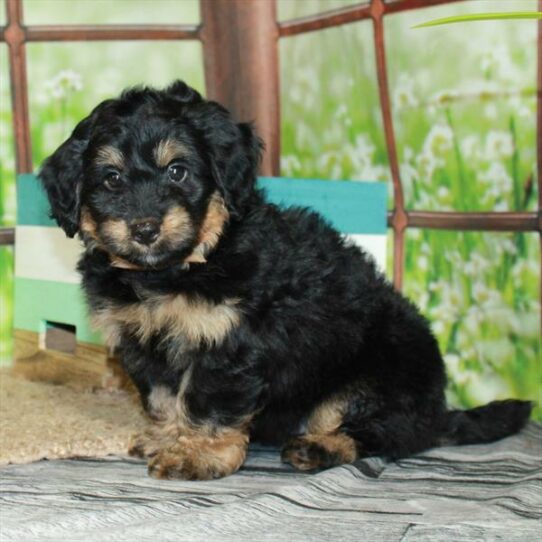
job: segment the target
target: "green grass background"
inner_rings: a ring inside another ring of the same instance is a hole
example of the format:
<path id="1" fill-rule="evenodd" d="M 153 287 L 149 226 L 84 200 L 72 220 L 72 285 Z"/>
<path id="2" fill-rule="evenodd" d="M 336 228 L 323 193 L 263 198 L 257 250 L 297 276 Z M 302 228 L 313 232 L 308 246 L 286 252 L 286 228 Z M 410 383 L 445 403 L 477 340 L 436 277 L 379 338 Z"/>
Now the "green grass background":
<path id="1" fill-rule="evenodd" d="M 473 22 L 436 28 L 412 29 L 415 24 L 443 16 L 484 11 L 536 10 L 537 0 L 475 0 L 394 15 L 386 18 L 386 41 L 394 120 L 407 204 L 410 208 L 430 210 L 533 210 L 537 199 L 535 161 L 536 21 Z M 431 320 L 444 354 L 450 378 L 449 402 L 466 406 L 509 396 L 542 400 L 542 372 L 539 293 L 540 247 L 536 234 L 466 233 L 408 230 L 405 289 Z M 372 23 L 365 21 L 338 28 L 286 39 L 280 41 L 281 83 L 282 173 L 289 176 L 360 180 L 391 183 L 376 83 Z M 162 86 L 178 76 L 204 92 L 201 45 L 197 43 L 147 42 L 29 44 L 27 48 L 33 159 L 36 166 L 64 140 L 74 125 L 99 101 L 116 94 L 125 86 L 142 83 Z M 27 24 L 100 23 L 199 22 L 197 0 L 23 0 Z M 6 48 L 3 43 L 0 51 L 0 224 L 14 224 L 14 164 Z M 10 248 L 0 248 L 0 361 L 5 364 L 11 359 L 12 285 L 13 252 Z M 280 20 L 355 3 L 341 0 L 278 0 Z M 3 0 L 0 4 L 0 23 L 4 21 Z M 534 415 L 542 419 L 540 407 Z"/>

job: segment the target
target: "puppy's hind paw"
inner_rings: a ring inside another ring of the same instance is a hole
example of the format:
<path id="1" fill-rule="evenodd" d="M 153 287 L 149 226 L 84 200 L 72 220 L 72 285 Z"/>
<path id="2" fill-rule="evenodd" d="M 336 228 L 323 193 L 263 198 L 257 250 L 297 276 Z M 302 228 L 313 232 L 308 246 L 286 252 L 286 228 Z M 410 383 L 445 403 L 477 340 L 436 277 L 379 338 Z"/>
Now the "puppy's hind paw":
<path id="1" fill-rule="evenodd" d="M 294 438 L 287 442 L 282 451 L 281 456 L 282 461 L 290 464 L 298 470 L 306 471 L 318 469 L 323 469 L 346 463 L 351 463 L 356 459 L 357 455 L 355 442 L 349 437 L 341 433 L 330 435 L 306 435 Z"/>

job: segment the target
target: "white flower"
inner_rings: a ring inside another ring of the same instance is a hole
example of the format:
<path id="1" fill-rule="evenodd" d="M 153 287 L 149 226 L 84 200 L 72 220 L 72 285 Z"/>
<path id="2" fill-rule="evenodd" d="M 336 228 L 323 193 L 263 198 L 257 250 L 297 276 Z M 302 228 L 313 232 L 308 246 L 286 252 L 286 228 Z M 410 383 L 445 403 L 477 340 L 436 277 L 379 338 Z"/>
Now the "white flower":
<path id="1" fill-rule="evenodd" d="M 540 311 L 533 310 L 532 312 L 520 313 L 515 314 L 516 318 L 512 323 L 513 332 L 523 338 L 530 338 L 535 339 L 539 337 L 540 333 Z"/>
<path id="2" fill-rule="evenodd" d="M 403 152 L 403 157 L 405 161 L 406 162 L 410 162 L 414 157 L 414 152 L 412 148 L 408 146 L 405 146 Z"/>
<path id="3" fill-rule="evenodd" d="M 484 115 L 489 119 L 496 119 L 498 115 L 498 110 L 495 104 L 496 103 L 489 103 L 485 105 L 484 110 Z"/>
<path id="4" fill-rule="evenodd" d="M 394 91 L 393 100 L 394 106 L 397 111 L 405 108 L 415 107 L 419 104 L 414 92 L 414 79 L 409 75 L 404 73 L 399 76 L 397 84 Z"/>
<path id="5" fill-rule="evenodd" d="M 511 192 L 513 187 L 513 182 L 504 165 L 500 162 L 493 162 L 485 172 L 479 173 L 478 177 L 481 182 L 490 185 L 487 194 L 488 195 L 496 198 L 501 197 Z"/>
<path id="6" fill-rule="evenodd" d="M 490 243 L 496 256 L 499 258 L 506 254 L 514 255 L 517 254 L 517 246 L 515 242 L 510 238 L 505 237 L 500 235 L 498 236 L 486 236 L 483 242 Z"/>
<path id="7" fill-rule="evenodd" d="M 479 329 L 480 325 L 484 322 L 486 315 L 484 311 L 476 305 L 468 307 L 464 320 L 464 327 L 466 335 L 475 335 L 479 334 Z"/>
<path id="8" fill-rule="evenodd" d="M 445 90 L 437 92 L 430 100 L 430 104 L 438 106 L 447 106 L 457 98 L 460 94 L 455 90 Z"/>
<path id="9" fill-rule="evenodd" d="M 469 257 L 469 261 L 465 263 L 465 271 L 468 275 L 467 270 L 468 268 L 473 276 L 479 276 L 483 274 L 487 270 L 490 268 L 490 262 L 485 256 L 478 252 L 471 252 Z"/>
<path id="10" fill-rule="evenodd" d="M 450 192 L 448 188 L 444 186 L 440 186 L 437 190 L 437 195 L 439 199 L 444 200 L 448 199 Z"/>
<path id="11" fill-rule="evenodd" d="M 81 75 L 74 71 L 70 70 L 63 70 L 51 79 L 45 82 L 45 88 L 49 95 L 56 99 L 61 100 L 65 98 L 70 94 L 74 92 L 81 91 L 83 87 Z"/>
<path id="12" fill-rule="evenodd" d="M 304 121 L 299 121 L 296 125 L 295 144 L 297 148 L 302 149 L 310 148 L 314 148 L 318 146 L 318 138 Z"/>
<path id="13" fill-rule="evenodd" d="M 302 165 L 299 159 L 296 155 L 287 155 L 281 157 L 280 161 L 281 171 L 283 175 L 289 177 L 294 175 L 296 171 L 301 171 Z"/>
<path id="14" fill-rule="evenodd" d="M 461 153 L 464 158 L 477 158 L 479 151 L 480 140 L 478 135 L 469 135 L 462 140 L 460 144 Z"/>
<path id="15" fill-rule="evenodd" d="M 475 373 L 468 383 L 468 391 L 478 402 L 485 403 L 500 397 L 506 396 L 510 392 L 505 382 L 494 372 L 490 371 L 486 371 L 482 374 Z"/>
<path id="16" fill-rule="evenodd" d="M 425 271 L 428 269 L 429 265 L 429 261 L 427 257 L 428 256 L 422 255 L 420 256 L 419 256 L 417 261 L 418 269 Z"/>
<path id="17" fill-rule="evenodd" d="M 408 163 L 401 163 L 400 168 L 401 178 L 403 182 L 405 192 L 405 196 L 407 200 L 411 199 L 413 192 L 413 184 L 419 180 L 419 173 L 417 169 Z"/>
<path id="18" fill-rule="evenodd" d="M 539 270 L 538 263 L 533 260 L 535 259 L 526 259 L 524 260 L 520 260 L 515 263 L 512 268 L 512 276 L 516 283 L 520 283 L 524 280 L 530 275 L 534 277 L 538 277 Z"/>
<path id="19" fill-rule="evenodd" d="M 341 103 L 337 108 L 335 112 L 334 116 L 339 119 L 347 116 L 348 114 L 348 110 L 345 104 Z"/>
<path id="20" fill-rule="evenodd" d="M 430 185 L 432 180 L 433 175 L 436 169 L 442 166 L 443 164 L 441 160 L 436 158 L 433 153 L 424 150 L 423 152 L 416 157 L 416 163 L 418 167 L 420 174 L 420 179 L 424 184 Z"/>
<path id="21" fill-rule="evenodd" d="M 496 290 L 491 289 L 487 287 L 484 283 L 477 281 L 472 284 L 472 296 L 475 302 L 485 309 L 499 307 L 502 303 L 502 298 L 501 293 Z"/>
<path id="22" fill-rule="evenodd" d="M 510 210 L 509 208 L 508 201 L 504 200 L 495 203 L 493 207 L 493 210 L 499 212 L 505 212 Z"/>
<path id="23" fill-rule="evenodd" d="M 428 287 L 429 291 L 434 292 L 440 292 L 447 284 L 447 282 L 441 279 L 429 283 Z"/>
<path id="24" fill-rule="evenodd" d="M 512 156 L 514 152 L 514 144 L 511 133 L 505 131 L 491 131 L 487 134 L 485 148 L 485 155 L 488 160 L 499 160 L 503 158 L 508 158 Z"/>
<path id="25" fill-rule="evenodd" d="M 445 328 L 443 322 L 439 320 L 436 320 L 431 322 L 431 326 L 432 330 L 435 335 L 439 335 L 443 333 Z"/>
<path id="26" fill-rule="evenodd" d="M 356 137 L 355 144 L 355 149 L 356 155 L 361 161 L 366 162 L 371 162 L 375 149 L 375 147 L 367 134 L 361 134 Z"/>
<path id="27" fill-rule="evenodd" d="M 448 125 L 439 124 L 432 127 L 424 142 L 423 148 L 424 154 L 431 154 L 438 157 L 443 155 L 451 149 L 453 145 L 453 132 L 450 126 Z"/>

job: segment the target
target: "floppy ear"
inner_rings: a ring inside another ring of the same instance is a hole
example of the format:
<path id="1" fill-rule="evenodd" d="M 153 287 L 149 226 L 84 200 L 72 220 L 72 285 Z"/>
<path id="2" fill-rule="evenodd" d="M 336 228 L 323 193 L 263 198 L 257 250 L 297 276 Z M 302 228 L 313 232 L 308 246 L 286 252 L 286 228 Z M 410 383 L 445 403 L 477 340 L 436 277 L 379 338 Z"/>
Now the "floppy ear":
<path id="1" fill-rule="evenodd" d="M 230 120 L 230 129 L 223 131 L 217 130 L 216 135 L 217 137 L 211 146 L 213 174 L 232 218 L 240 218 L 245 213 L 247 206 L 254 195 L 256 179 L 264 146 L 262 141 L 256 134 L 251 124 L 247 123 L 234 124 Z"/>
<path id="2" fill-rule="evenodd" d="M 78 124 L 69 138 L 44 162 L 39 173 L 39 177 L 46 191 L 51 208 L 51 216 L 65 232 L 68 237 L 74 237 L 79 228 L 80 212 L 80 196 L 83 174 L 83 154 L 88 145 L 92 121 L 92 114 Z"/>

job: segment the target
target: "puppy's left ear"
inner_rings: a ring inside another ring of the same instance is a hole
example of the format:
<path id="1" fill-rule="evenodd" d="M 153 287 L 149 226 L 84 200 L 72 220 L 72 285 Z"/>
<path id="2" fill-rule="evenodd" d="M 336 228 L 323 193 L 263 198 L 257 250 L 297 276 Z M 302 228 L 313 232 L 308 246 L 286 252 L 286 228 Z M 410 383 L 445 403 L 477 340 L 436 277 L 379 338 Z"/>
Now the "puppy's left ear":
<path id="1" fill-rule="evenodd" d="M 255 193 L 255 185 L 262 154 L 264 147 L 262 140 L 257 136 L 252 125 L 248 123 L 233 124 L 227 132 L 227 138 L 229 144 L 222 146 L 214 146 L 215 158 L 213 162 L 213 172 L 217 183 L 222 194 L 231 217 L 235 219 L 242 216 Z"/>
<path id="2" fill-rule="evenodd" d="M 74 237 L 79 228 L 80 214 L 80 196 L 83 174 L 83 154 L 88 145 L 91 126 L 91 117 L 88 117 L 78 124 L 69 138 L 44 162 L 39 173 L 39 177 L 46 191 L 51 208 L 51 217 L 55 219 L 68 237 Z"/>

